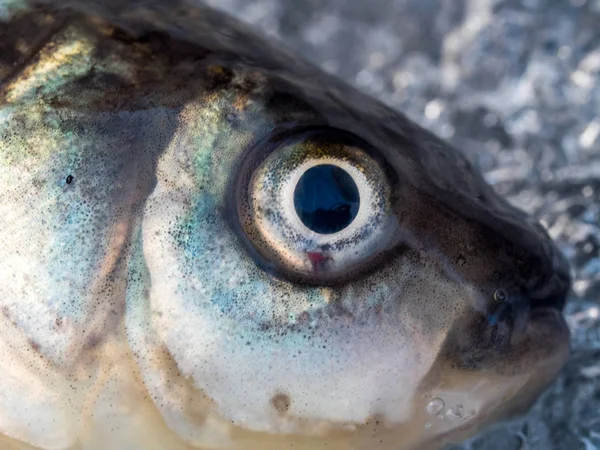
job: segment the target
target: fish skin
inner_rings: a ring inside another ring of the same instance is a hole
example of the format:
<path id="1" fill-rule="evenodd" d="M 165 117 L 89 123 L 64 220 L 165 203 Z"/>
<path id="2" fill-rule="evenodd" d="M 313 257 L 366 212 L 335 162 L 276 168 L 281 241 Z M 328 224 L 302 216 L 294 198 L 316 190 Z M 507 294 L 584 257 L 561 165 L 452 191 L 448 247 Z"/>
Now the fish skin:
<path id="1" fill-rule="evenodd" d="M 568 331 L 559 313 L 570 285 L 567 263 L 541 226 L 493 192 L 461 153 L 400 114 L 323 72 L 227 16 L 202 5 L 180 2 L 82 1 L 26 5 L 0 29 L 0 256 L 0 357 L 7 362 L 0 373 L 0 434 L 42 448 L 94 448 L 94 441 L 120 449 L 134 444 L 210 448 L 317 448 L 327 442 L 332 448 L 423 448 L 463 437 L 487 423 L 527 409 L 560 369 L 568 354 Z M 378 262 L 330 283 L 295 277 L 255 247 L 236 218 L 236 185 L 259 150 L 276 148 L 279 136 L 315 128 L 348 131 L 385 161 L 393 194 L 389 213 L 394 225 L 384 239 Z M 120 401 L 122 410 L 144 410 L 141 430 L 104 439 L 99 436 Z M 433 397 L 445 398 L 449 408 L 443 419 L 424 417 L 425 406 Z M 502 289 L 510 300 L 500 305 L 492 299 Z M 502 322 L 507 313 L 518 326 Z"/>

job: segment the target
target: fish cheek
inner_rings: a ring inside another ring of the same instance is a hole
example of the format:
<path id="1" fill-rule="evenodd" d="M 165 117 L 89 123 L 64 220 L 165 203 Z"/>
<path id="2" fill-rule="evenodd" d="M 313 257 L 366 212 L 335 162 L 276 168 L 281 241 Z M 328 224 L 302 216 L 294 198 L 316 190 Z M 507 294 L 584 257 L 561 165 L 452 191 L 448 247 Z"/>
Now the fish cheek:
<path id="1" fill-rule="evenodd" d="M 217 215 L 213 215 L 215 199 L 208 189 L 199 195 L 188 177 L 181 174 L 179 188 L 171 189 L 161 184 L 162 176 L 147 203 L 132 260 L 128 298 L 127 323 L 129 339 L 148 389 L 171 428 L 188 441 L 206 445 L 211 435 L 223 445 L 235 436 L 268 436 L 290 442 L 303 442 L 321 434 L 322 441 L 335 442 L 335 436 L 351 434 L 345 428 L 364 423 L 379 412 L 391 424 L 410 419 L 411 401 L 421 377 L 427 373 L 459 308 L 443 308 L 453 296 L 469 295 L 448 279 L 439 276 L 439 266 L 413 252 L 363 282 L 339 288 L 297 287 L 258 270 Z M 188 396 L 205 407 L 198 421 L 182 410 Z M 175 160 L 159 162 L 159 173 L 182 172 Z M 154 363 L 167 357 L 169 365 Z M 169 389 L 173 384 L 182 390 Z"/>
<path id="2" fill-rule="evenodd" d="M 227 115 L 236 96 L 221 95 L 204 98 L 185 106 L 178 117 L 178 128 L 166 149 L 160 156 L 156 169 L 156 183 L 135 224 L 131 256 L 128 267 L 126 323 L 127 336 L 145 386 L 167 424 L 178 436 L 195 445 L 225 446 L 228 442 L 229 424 L 216 413 L 213 400 L 204 394 L 203 388 L 191 375 L 195 367 L 202 364 L 202 353 L 209 353 L 228 332 L 226 327 L 221 335 L 211 335 L 211 329 L 216 317 L 210 315 L 211 311 L 220 316 L 231 307 L 224 296 L 219 303 L 219 283 L 228 278 L 245 277 L 246 269 L 229 260 L 228 254 L 237 252 L 236 243 L 221 215 L 229 173 L 239 154 L 254 136 L 255 122 L 249 124 L 242 119 L 232 122 Z"/>

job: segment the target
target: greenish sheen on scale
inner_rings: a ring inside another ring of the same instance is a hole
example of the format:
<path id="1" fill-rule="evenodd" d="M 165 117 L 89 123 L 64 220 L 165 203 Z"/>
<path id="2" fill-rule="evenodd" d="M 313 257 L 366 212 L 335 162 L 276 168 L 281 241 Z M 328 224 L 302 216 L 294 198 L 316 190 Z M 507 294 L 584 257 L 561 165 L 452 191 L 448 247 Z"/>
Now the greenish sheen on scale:
<path id="1" fill-rule="evenodd" d="M 485 426 L 527 410 L 563 366 L 569 354 L 569 334 L 561 313 L 570 283 L 568 266 L 542 227 L 494 193 L 461 153 L 393 110 L 328 75 L 232 19 L 205 6 L 182 1 L 130 2 L 84 0 L 76 2 L 3 2 L 0 15 L 0 439 L 2 449 L 340 449 L 433 449 L 469 436 Z"/>

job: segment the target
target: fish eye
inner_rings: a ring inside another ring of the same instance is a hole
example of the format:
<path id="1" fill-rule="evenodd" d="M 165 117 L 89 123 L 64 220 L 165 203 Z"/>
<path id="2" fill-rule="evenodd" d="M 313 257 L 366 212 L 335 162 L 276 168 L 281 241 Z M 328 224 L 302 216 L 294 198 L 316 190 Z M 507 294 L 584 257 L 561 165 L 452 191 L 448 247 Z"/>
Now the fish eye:
<path id="1" fill-rule="evenodd" d="M 254 168 L 247 170 L 238 189 L 237 206 L 242 230 L 254 250 L 281 274 L 303 277 L 307 281 L 319 284 L 334 281 L 342 275 L 354 274 L 373 262 L 390 244 L 395 222 L 391 207 L 391 181 L 385 163 L 375 149 L 347 133 L 319 131 L 304 133 L 279 140 Z"/>

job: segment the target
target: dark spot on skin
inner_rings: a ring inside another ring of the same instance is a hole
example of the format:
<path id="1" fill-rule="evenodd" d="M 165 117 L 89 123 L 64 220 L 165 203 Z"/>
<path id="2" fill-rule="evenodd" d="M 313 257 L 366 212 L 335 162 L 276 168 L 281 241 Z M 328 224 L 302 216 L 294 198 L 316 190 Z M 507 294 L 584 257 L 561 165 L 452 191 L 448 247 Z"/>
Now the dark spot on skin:
<path id="1" fill-rule="evenodd" d="M 282 393 L 278 393 L 271 398 L 271 403 L 276 410 L 279 414 L 283 414 L 287 413 L 291 405 L 291 401 L 288 395 Z"/>
<path id="2" fill-rule="evenodd" d="M 93 348 L 99 345 L 102 341 L 102 337 L 97 334 L 92 334 L 89 338 L 88 342 L 86 344 L 86 348 Z"/>
<path id="3" fill-rule="evenodd" d="M 67 184 L 71 184 L 73 182 L 74 178 L 72 175 L 68 175 L 65 180 Z"/>
<path id="4" fill-rule="evenodd" d="M 40 178 L 34 178 L 32 181 L 32 185 L 37 189 L 41 189 L 43 187 L 44 183 Z"/>
<path id="5" fill-rule="evenodd" d="M 40 348 L 40 344 L 35 341 L 31 339 L 29 339 L 28 342 L 30 346 L 35 352 L 39 352 Z"/>

